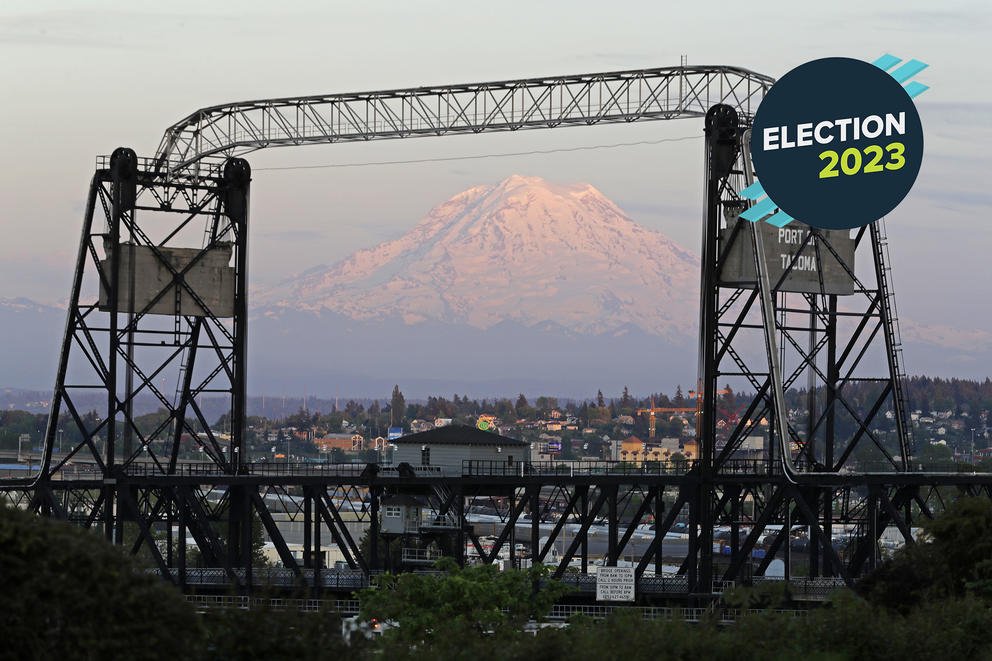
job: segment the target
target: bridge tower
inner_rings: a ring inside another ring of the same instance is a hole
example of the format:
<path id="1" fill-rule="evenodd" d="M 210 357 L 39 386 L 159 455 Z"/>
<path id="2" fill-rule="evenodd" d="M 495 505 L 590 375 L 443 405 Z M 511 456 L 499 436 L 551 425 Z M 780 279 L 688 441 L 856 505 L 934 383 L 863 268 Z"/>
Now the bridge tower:
<path id="1" fill-rule="evenodd" d="M 506 504 L 496 542 L 487 552 L 469 526 L 457 526 L 459 558 L 464 559 L 466 535 L 484 560 L 492 563 L 504 543 L 514 546 L 518 521 L 528 508 L 532 555 L 542 561 L 558 539 L 564 549 L 555 574 L 563 576 L 577 553 L 586 574 L 591 531 L 606 516 L 607 564 L 616 564 L 649 516 L 656 533 L 636 564 L 636 577 L 652 572 L 661 586 L 666 533 L 684 519 L 688 541 L 675 583 L 680 592 L 701 600 L 714 599 L 713 579 L 740 580 L 765 573 L 772 558 L 783 557 L 789 577 L 792 530 L 809 531 L 809 576 L 855 577 L 876 560 L 877 541 L 887 525 L 895 525 L 910 544 L 912 517 L 931 515 L 941 485 L 992 495 L 990 476 L 910 473 L 912 451 L 902 389 L 902 359 L 883 222 L 851 233 L 810 230 L 797 221 L 783 228 L 740 218 L 749 205 L 740 193 L 753 181 L 747 146 L 749 123 L 772 79 L 737 67 L 681 67 L 256 101 L 199 109 L 167 130 L 155 158 L 143 159 L 127 148 L 99 160 L 89 190 L 40 471 L 30 478 L 2 482 L 3 498 L 46 515 L 101 528 L 112 541 L 149 554 L 163 575 L 183 586 L 186 576 L 186 539 L 192 537 L 205 563 L 243 591 L 252 587 L 251 540 L 259 521 L 294 584 L 322 590 L 320 551 L 331 540 L 350 567 L 366 577 L 380 566 L 376 543 L 363 552 L 340 511 L 347 506 L 376 540 L 380 498 L 412 491 L 430 498 L 440 514 L 464 524 L 466 499 L 487 496 Z M 249 164 L 240 156 L 267 147 L 675 119 L 704 117 L 703 214 L 697 434 L 701 457 L 691 470 L 588 473 L 530 470 L 466 471 L 457 479 L 403 473 L 373 464 L 318 467 L 301 474 L 266 472 L 245 461 Z M 717 435 L 717 394 L 724 385 L 751 397 L 730 433 Z M 561 516 L 541 546 L 542 493 L 556 492 L 580 528 L 570 532 Z M 273 502 L 305 531 L 302 568 L 270 510 Z M 856 525 L 853 544 L 842 560 L 831 542 L 836 525 Z M 716 526 L 730 528 L 725 563 L 714 554 Z M 135 398 L 151 396 L 160 413 L 137 420 Z M 194 470 L 177 461 L 186 448 L 203 457 Z M 70 463 L 85 456 L 96 470 L 80 473 Z M 56 434 L 65 424 L 64 453 L 54 454 Z M 895 432 L 883 432 L 878 421 L 891 412 Z M 746 454 L 756 443 L 764 447 L 762 459 Z M 211 422 L 226 416 L 225 431 L 211 429 Z M 168 536 L 164 551 L 153 538 L 158 531 Z M 760 542 L 766 558 L 753 561 Z"/>

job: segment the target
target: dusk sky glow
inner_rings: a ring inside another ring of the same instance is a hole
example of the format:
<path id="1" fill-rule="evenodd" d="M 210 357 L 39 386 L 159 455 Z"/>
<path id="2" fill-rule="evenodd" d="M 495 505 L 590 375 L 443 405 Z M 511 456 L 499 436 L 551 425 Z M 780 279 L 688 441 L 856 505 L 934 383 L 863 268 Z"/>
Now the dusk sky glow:
<path id="1" fill-rule="evenodd" d="M 0 247 L 0 298 L 23 296 L 47 303 L 63 302 L 68 292 L 84 199 L 95 157 L 123 144 L 151 156 L 164 129 L 196 108 L 235 100 L 676 65 L 685 53 L 690 63 L 736 65 L 777 77 L 806 60 L 837 55 L 870 60 L 886 52 L 932 65 L 917 78 L 932 87 L 918 102 L 926 138 L 926 153 L 916 188 L 888 220 L 896 290 L 902 315 L 913 322 L 976 330 L 990 326 L 987 285 L 992 279 L 992 233 L 985 225 L 992 199 L 982 175 L 990 166 L 992 91 L 982 83 L 992 78 L 988 55 L 992 10 L 986 2 L 949 2 L 920 11 L 905 2 L 837 2 L 825 7 L 792 2 L 671 4 L 651 2 L 359 3 L 267 3 L 251 1 L 225 7 L 198 3 L 88 2 L 8 0 L 0 8 L 0 52 L 5 121 L 0 124 L 0 182 L 5 240 Z M 330 169 L 266 170 L 286 166 L 437 159 L 700 136 L 701 122 L 686 120 L 593 128 L 269 150 L 248 156 L 256 171 L 252 193 L 252 284 L 265 287 L 317 264 L 330 264 L 357 250 L 403 234 L 437 204 L 471 185 L 493 184 L 512 173 L 537 175 L 558 183 L 590 182 L 644 227 L 663 232 L 687 249 L 699 251 L 701 140 L 524 156 Z"/>

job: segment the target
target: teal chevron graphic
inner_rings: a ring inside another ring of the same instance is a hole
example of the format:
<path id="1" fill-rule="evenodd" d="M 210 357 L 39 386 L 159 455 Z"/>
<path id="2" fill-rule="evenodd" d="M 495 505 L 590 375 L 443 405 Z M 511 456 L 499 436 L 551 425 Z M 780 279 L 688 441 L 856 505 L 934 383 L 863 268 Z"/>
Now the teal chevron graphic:
<path id="1" fill-rule="evenodd" d="M 910 98 L 916 98 L 930 87 L 917 81 L 906 82 L 930 65 L 915 59 L 909 60 L 894 70 L 891 70 L 903 60 L 891 54 L 886 54 L 875 60 L 872 64 L 887 72 L 898 82 L 903 85 Z"/>
<path id="2" fill-rule="evenodd" d="M 740 218 L 753 222 L 757 222 L 765 218 L 768 223 L 779 228 L 783 227 L 795 219 L 777 208 L 776 204 L 768 197 L 760 183 L 756 181 L 740 192 L 741 196 L 756 203 L 740 214 Z"/>
<path id="3" fill-rule="evenodd" d="M 900 62 L 902 59 L 890 54 L 885 54 L 872 63 L 874 65 L 885 71 L 887 71 Z"/>

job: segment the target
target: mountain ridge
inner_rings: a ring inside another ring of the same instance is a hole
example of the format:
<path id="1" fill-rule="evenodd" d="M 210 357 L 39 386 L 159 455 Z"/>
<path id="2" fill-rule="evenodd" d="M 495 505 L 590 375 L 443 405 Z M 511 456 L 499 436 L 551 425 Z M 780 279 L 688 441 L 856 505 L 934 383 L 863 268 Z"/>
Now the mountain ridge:
<path id="1" fill-rule="evenodd" d="M 451 388 L 480 397 L 511 391 L 579 397 L 600 389 L 617 392 L 627 385 L 636 393 L 670 390 L 696 380 L 699 257 L 661 235 L 640 226 L 589 184 L 556 184 L 537 177 L 514 175 L 498 183 L 470 187 L 438 205 L 404 235 L 355 253 L 333 264 L 309 267 L 272 288 L 250 287 L 248 343 L 249 392 L 347 393 L 351 396 L 380 396 L 398 382 L 409 396 L 428 396 Z M 43 391 L 52 383 L 66 317 L 64 304 L 53 305 L 22 298 L 0 298 L 0 382 Z M 992 363 L 992 332 L 921 323 L 902 318 L 908 369 L 917 374 L 984 378 L 983 368 Z"/>
<path id="2" fill-rule="evenodd" d="M 642 228 L 590 184 L 556 184 L 537 177 L 513 175 L 496 184 L 471 187 L 438 205 L 402 237 L 356 252 L 333 265 L 309 269 L 255 298 L 262 308 L 330 309 L 361 320 L 401 316 L 407 325 L 432 320 L 488 328 L 508 318 L 529 325 L 553 320 L 572 330 L 593 334 L 631 323 L 654 335 L 681 340 L 693 334 L 698 285 L 698 257 L 661 234 Z"/>

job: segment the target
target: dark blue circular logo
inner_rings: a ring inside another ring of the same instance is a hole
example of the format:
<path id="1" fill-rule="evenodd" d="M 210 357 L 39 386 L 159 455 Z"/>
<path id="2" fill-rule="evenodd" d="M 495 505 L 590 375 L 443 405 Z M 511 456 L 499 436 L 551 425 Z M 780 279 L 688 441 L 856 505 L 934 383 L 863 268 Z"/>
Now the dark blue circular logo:
<path id="1" fill-rule="evenodd" d="M 805 224 L 824 229 L 846 229 L 870 224 L 893 210 L 908 193 L 921 169 L 924 136 L 919 115 L 907 91 L 889 74 L 868 62 L 847 58 L 824 58 L 803 64 L 789 72 L 772 86 L 757 110 L 752 129 L 750 150 L 756 176 L 767 195 L 779 209 Z"/>

